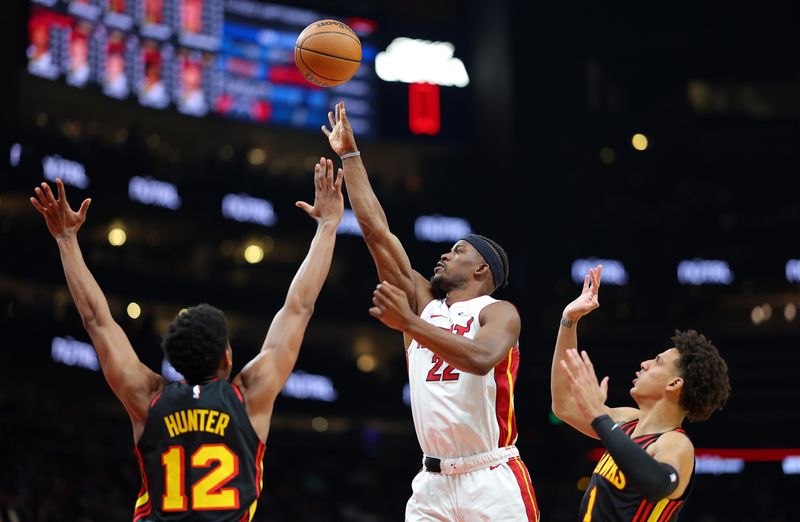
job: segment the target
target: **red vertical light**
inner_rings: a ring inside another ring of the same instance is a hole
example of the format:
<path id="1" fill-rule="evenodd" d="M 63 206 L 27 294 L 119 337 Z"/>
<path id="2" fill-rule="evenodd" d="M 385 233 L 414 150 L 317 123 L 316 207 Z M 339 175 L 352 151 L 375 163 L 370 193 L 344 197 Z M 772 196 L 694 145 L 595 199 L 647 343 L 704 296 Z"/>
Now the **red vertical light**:
<path id="1" fill-rule="evenodd" d="M 434 84 L 424 83 L 411 83 L 409 86 L 409 125 L 410 131 L 414 134 L 419 134 L 436 135 L 440 130 L 440 101 L 439 86 Z"/>

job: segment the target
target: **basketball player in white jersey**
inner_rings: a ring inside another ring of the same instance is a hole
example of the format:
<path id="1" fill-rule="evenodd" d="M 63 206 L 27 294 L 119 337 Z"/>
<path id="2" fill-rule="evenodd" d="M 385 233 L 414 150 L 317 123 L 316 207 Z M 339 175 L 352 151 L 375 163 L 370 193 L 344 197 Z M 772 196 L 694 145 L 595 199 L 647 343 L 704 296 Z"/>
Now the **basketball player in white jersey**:
<path id="1" fill-rule="evenodd" d="M 329 113 L 330 128 L 322 127 L 334 151 L 342 158 L 349 200 L 377 267 L 380 283 L 374 293 L 371 314 L 391 328 L 404 332 L 413 419 L 423 455 L 423 468 L 412 482 L 412 495 L 406 507 L 406 521 L 539 521 L 539 512 L 530 477 L 515 445 L 517 437 L 513 395 L 519 360 L 520 316 L 513 304 L 490 297 L 497 288 L 507 284 L 508 264 L 506 254 L 496 242 L 473 233 L 456 242 L 438 261 L 429 280 L 413 270 L 403 246 L 389 228 L 386 216 L 370 185 L 343 103 L 337 104 L 335 113 Z"/>

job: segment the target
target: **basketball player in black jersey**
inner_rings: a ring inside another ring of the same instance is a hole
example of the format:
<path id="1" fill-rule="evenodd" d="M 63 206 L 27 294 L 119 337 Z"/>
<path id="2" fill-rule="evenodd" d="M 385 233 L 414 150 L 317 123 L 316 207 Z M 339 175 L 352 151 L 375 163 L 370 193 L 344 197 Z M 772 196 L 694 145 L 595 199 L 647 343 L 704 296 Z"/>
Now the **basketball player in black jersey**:
<path id="1" fill-rule="evenodd" d="M 343 212 L 342 171 L 334 178 L 332 161 L 322 158 L 315 168 L 315 204 L 295 203 L 317 222 L 317 229 L 306 257 L 290 285 L 284 305 L 274 317 L 260 352 L 230 383 L 232 353 L 224 314 L 212 306 L 200 304 L 179 315 L 164 334 L 162 348 L 173 366 L 184 375 L 186 381 L 170 384 L 140 362 L 123 330 L 112 318 L 106 298 L 83 260 L 76 235 L 85 220 L 91 200 L 87 198 L 76 213 L 70 208 L 61 179 L 57 180 L 58 200 L 45 182 L 35 189 L 36 196 L 30 203 L 44 216 L 48 229 L 58 244 L 69 290 L 94 345 L 107 382 L 123 404 L 132 421 L 135 447 L 143 480 L 132 519 L 137 522 L 187 520 L 245 522 L 252 519 L 261 487 L 263 455 L 274 401 L 294 367 L 307 324 L 330 267 L 337 229 Z"/>
<path id="2" fill-rule="evenodd" d="M 580 507 L 580 522 L 630 521 L 635 522 L 674 522 L 692 488 L 694 473 L 694 447 L 681 427 L 685 418 L 691 421 L 704 420 L 724 405 L 730 391 L 726 364 L 710 341 L 695 331 L 676 332 L 672 339 L 673 347 L 640 364 L 630 392 L 638 407 L 606 407 L 608 376 L 599 383 L 587 352 L 578 353 L 576 329 L 578 320 L 599 306 L 598 293 L 603 267 L 599 265 L 585 277 L 582 294 L 565 308 L 560 324 L 551 371 L 552 410 L 555 414 L 576 429 L 591 437 L 600 439 L 607 451 L 596 466 Z"/>

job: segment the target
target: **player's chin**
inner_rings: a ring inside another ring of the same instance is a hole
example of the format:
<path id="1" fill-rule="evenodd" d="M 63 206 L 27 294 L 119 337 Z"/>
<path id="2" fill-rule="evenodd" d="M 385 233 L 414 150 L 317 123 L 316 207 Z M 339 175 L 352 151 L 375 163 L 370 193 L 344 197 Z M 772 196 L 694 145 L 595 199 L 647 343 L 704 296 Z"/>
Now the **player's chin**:
<path id="1" fill-rule="evenodd" d="M 441 274 L 434 274 L 429 280 L 432 287 L 433 292 L 437 299 L 440 299 L 446 296 L 446 292 L 445 287 L 446 283 L 444 279 Z"/>

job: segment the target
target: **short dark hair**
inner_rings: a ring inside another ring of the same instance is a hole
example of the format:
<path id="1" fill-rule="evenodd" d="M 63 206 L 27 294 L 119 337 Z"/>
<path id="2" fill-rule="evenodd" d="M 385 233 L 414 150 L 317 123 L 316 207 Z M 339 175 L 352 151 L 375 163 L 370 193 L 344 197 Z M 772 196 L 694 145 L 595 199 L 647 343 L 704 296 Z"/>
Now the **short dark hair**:
<path id="1" fill-rule="evenodd" d="M 676 330 L 671 340 L 680 354 L 680 358 L 677 364 L 684 382 L 680 398 L 680 405 L 686 412 L 687 418 L 691 421 L 700 421 L 708 419 L 714 411 L 721 410 L 729 396 L 731 387 L 729 381 L 727 364 L 721 356 L 717 348 L 703 335 L 694 330 L 682 331 Z"/>
<path id="2" fill-rule="evenodd" d="M 179 314 L 169 326 L 162 339 L 162 348 L 167 359 L 177 371 L 181 373 L 188 382 L 193 384 L 214 376 L 228 345 L 228 328 L 227 321 L 222 311 L 213 306 L 204 303 L 190 308 Z"/>
<path id="3" fill-rule="evenodd" d="M 495 281 L 495 288 L 504 288 L 508 285 L 509 265 L 508 257 L 505 251 L 499 243 L 485 236 L 475 234 L 487 242 L 497 254 L 501 262 L 503 270 L 504 277 L 502 281 Z"/>

